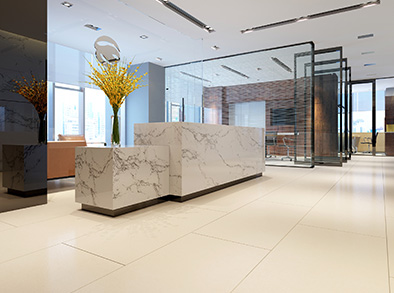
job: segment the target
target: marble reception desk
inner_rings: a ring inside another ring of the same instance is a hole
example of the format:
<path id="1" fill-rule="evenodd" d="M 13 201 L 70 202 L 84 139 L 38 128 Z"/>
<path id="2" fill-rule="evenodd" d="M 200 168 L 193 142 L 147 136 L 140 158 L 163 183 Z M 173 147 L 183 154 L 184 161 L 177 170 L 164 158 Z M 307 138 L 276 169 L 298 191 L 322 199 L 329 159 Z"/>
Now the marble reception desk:
<path id="1" fill-rule="evenodd" d="M 234 184 L 260 176 L 264 171 L 264 129 L 256 128 L 177 122 L 167 123 L 134 124 L 135 146 L 115 148 L 107 147 L 76 147 L 76 180 L 76 202 L 81 203 L 83 209 L 114 216 L 166 200 L 184 201 Z"/>
<path id="2" fill-rule="evenodd" d="M 177 197 L 182 200 L 206 193 L 217 187 L 262 175 L 265 169 L 264 158 L 264 130 L 259 128 L 180 122 L 136 124 L 134 125 L 134 145 L 168 145 L 170 150 L 170 195 Z"/>
<path id="3" fill-rule="evenodd" d="M 83 209 L 113 216 L 119 215 L 140 208 L 142 203 L 149 205 L 157 203 L 157 199 L 169 194 L 169 154 L 168 147 L 164 146 L 138 146 L 136 147 L 123 147 L 119 148 L 103 147 L 77 147 L 75 151 L 75 170 L 76 202 L 81 203 Z"/>

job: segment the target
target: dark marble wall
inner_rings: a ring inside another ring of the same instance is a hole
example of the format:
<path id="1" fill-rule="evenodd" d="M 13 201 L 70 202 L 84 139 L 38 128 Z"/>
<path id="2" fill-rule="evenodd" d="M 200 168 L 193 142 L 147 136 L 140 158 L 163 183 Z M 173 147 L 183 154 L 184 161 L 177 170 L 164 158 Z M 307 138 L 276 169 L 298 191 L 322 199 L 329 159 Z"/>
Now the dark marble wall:
<path id="1" fill-rule="evenodd" d="M 38 130 L 39 120 L 37 112 L 32 104 L 20 95 L 12 91 L 15 87 L 14 79 L 21 81 L 24 76 L 29 82 L 33 74 L 37 80 L 46 80 L 46 72 L 47 46 L 46 42 L 47 30 L 46 22 L 47 16 L 47 0 L 30 1 L 24 0 L 2 0 L 2 7 L 0 13 L 0 170 L 1 174 L 0 187 L 0 212 L 38 204 L 46 202 L 46 194 L 33 199 L 32 198 L 16 197 L 8 193 L 3 181 L 4 172 L 3 167 L 5 159 L 3 151 L 3 145 L 34 145 L 38 143 Z M 18 166 L 8 160 L 6 169 L 9 170 L 10 166 Z M 39 186 L 45 186 L 42 190 L 46 190 L 46 180 Z M 46 167 L 42 172 L 46 174 Z M 46 155 L 43 159 L 46 163 Z"/>

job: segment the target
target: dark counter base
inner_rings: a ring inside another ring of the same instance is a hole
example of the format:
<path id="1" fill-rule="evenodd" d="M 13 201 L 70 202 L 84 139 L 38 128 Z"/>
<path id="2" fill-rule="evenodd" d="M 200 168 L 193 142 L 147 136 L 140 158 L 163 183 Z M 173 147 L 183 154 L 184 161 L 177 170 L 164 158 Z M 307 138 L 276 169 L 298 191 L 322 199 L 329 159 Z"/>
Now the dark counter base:
<path id="1" fill-rule="evenodd" d="M 24 197 L 31 197 L 41 195 L 45 195 L 47 194 L 47 190 L 46 188 L 42 189 L 35 190 L 29 191 L 21 191 L 8 188 L 7 191 L 10 194 L 19 196 Z"/>
<path id="2" fill-rule="evenodd" d="M 134 211 L 138 210 L 158 204 L 167 201 L 184 202 L 197 197 L 232 186 L 237 184 L 257 178 L 262 176 L 262 173 L 257 174 L 240 179 L 210 188 L 183 196 L 168 195 L 163 197 L 150 200 L 140 203 L 121 208 L 114 210 L 97 207 L 85 204 L 82 204 L 82 210 L 88 211 L 105 215 L 114 217 Z"/>
<path id="3" fill-rule="evenodd" d="M 82 204 L 82 210 L 93 212 L 105 215 L 114 217 L 134 211 L 148 207 L 161 203 L 165 201 L 163 198 L 155 198 L 157 199 L 148 200 L 148 201 L 121 208 L 114 210 L 97 207 L 84 204 Z"/>
<path id="4" fill-rule="evenodd" d="M 162 198 L 169 201 L 181 202 L 184 202 L 204 195 L 210 193 L 226 188 L 254 179 L 262 176 L 262 173 L 258 173 L 260 174 L 257 174 L 240 179 L 223 184 L 216 186 L 203 190 L 183 196 L 169 195 L 168 195 Z"/>

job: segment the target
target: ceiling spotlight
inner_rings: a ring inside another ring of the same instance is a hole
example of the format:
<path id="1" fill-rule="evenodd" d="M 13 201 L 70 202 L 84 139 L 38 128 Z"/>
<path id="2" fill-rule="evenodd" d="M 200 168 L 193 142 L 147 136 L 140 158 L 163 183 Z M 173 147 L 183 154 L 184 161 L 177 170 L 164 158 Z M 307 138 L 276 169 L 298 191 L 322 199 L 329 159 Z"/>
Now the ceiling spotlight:
<path id="1" fill-rule="evenodd" d="M 299 18 L 298 17 L 297 22 L 303 22 L 308 20 L 309 19 L 306 15 L 306 17 L 304 16 Z"/>
<path id="2" fill-rule="evenodd" d="M 140 35 L 139 37 L 142 39 L 146 39 L 149 37 L 146 35 Z"/>
<path id="3" fill-rule="evenodd" d="M 261 71 L 263 69 L 259 67 L 255 69 L 258 71 Z"/>
<path id="4" fill-rule="evenodd" d="M 215 45 L 210 48 L 214 50 L 218 50 L 221 48 Z"/>
<path id="5" fill-rule="evenodd" d="M 84 26 L 88 28 L 93 30 L 98 31 L 102 30 L 100 27 L 92 25 L 93 24 L 85 24 Z"/>
<path id="6" fill-rule="evenodd" d="M 365 8 L 374 6 L 380 4 L 380 0 L 376 0 L 378 1 L 372 1 L 365 3 L 363 7 Z"/>
<path id="7" fill-rule="evenodd" d="M 162 58 L 160 57 L 156 57 L 157 62 L 158 61 L 162 61 Z"/>
<path id="8" fill-rule="evenodd" d="M 62 2 L 61 4 L 66 7 L 69 8 L 70 8 L 74 5 L 72 3 L 68 2 L 64 1 L 66 2 Z"/>

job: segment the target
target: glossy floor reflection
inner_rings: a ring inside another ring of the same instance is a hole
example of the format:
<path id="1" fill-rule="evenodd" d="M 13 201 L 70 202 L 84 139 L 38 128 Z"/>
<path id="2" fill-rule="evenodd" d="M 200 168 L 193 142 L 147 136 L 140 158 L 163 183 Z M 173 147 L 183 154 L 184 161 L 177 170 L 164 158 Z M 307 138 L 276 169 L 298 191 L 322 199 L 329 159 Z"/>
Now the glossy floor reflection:
<path id="1" fill-rule="evenodd" d="M 263 177 L 183 203 L 168 202 L 114 218 L 81 211 L 79 205 L 75 203 L 72 179 L 52 183 L 48 195 L 49 204 L 0 214 L 0 276 L 1 292 L 219 292 L 358 292 L 389 292 L 394 283 L 394 158 L 357 156 L 342 167 L 318 167 L 311 169 L 268 167 Z"/>

